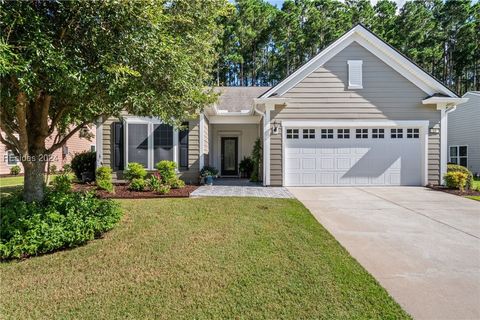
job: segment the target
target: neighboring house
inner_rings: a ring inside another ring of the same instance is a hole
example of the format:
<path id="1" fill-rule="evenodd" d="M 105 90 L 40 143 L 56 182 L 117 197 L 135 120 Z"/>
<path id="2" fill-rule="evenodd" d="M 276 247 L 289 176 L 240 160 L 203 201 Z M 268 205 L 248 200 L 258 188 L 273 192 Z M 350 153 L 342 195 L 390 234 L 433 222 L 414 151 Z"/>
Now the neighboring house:
<path id="1" fill-rule="evenodd" d="M 448 138 L 449 162 L 459 164 L 466 167 L 476 175 L 480 175 L 480 91 L 467 92 L 463 97 L 469 99 L 468 101 L 458 106 L 459 107 L 448 115 Z"/>
<path id="2" fill-rule="evenodd" d="M 267 186 L 324 186 L 415 185 L 440 184 L 447 165 L 447 111 L 464 100 L 361 25 L 357 25 L 295 72 L 274 87 L 235 87 L 215 88 L 221 93 L 218 103 L 206 108 L 197 118 L 188 121 L 188 130 L 179 132 L 157 119 L 124 116 L 122 120 L 110 118 L 97 128 L 97 139 L 97 164 L 110 166 L 120 174 L 128 162 L 140 162 L 153 171 L 155 162 L 164 159 L 177 161 L 182 178 L 188 182 L 198 182 L 199 170 L 205 165 L 216 166 L 222 176 L 239 176 L 238 164 L 244 156 L 250 155 L 255 139 L 261 139 L 263 147 L 262 183 Z"/>
<path id="3" fill-rule="evenodd" d="M 96 146 L 95 135 L 95 128 L 85 128 L 70 138 L 63 147 L 56 150 L 50 157 L 46 157 L 45 159 L 50 159 L 50 166 L 55 165 L 58 170 L 62 169 L 63 165 L 70 163 L 75 153 L 86 151 L 95 151 Z M 0 154 L 2 158 L 0 164 L 0 174 L 9 174 L 11 166 L 18 165 L 21 167 L 21 171 L 23 174 L 23 167 L 19 160 L 15 157 L 11 151 L 7 151 L 5 145 L 0 144 Z M 53 138 L 47 138 L 46 144 L 48 148 L 53 142 Z M 90 139 L 80 137 L 89 135 Z M 55 136 L 55 133 L 51 136 Z"/>

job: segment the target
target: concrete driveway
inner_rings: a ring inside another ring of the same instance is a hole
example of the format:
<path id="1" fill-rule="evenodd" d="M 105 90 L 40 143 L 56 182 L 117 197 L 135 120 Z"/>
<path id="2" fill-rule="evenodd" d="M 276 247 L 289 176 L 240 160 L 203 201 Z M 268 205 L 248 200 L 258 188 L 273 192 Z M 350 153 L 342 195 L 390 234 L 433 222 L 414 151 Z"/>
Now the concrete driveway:
<path id="1" fill-rule="evenodd" d="M 355 188 L 345 187 L 331 188 L 289 188 L 290 192 L 299 199 L 345 248 L 370 272 L 407 312 L 417 319 L 480 319 L 480 202 L 425 188 L 415 187 L 381 187 Z"/>

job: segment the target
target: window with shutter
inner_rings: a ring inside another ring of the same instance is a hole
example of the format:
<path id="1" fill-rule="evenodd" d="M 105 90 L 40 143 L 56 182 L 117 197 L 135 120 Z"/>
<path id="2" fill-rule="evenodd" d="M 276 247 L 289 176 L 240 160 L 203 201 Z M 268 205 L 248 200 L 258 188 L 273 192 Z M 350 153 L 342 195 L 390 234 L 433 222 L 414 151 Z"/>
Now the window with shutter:
<path id="1" fill-rule="evenodd" d="M 115 171 L 124 169 L 124 138 L 123 123 L 121 122 L 114 122 L 113 124 L 112 122 L 113 130 L 114 141 L 113 152 L 113 168 Z"/>
<path id="2" fill-rule="evenodd" d="M 363 84 L 362 69 L 363 61 L 361 60 L 349 60 L 347 61 L 348 65 L 348 89 L 363 89 Z"/>
<path id="3" fill-rule="evenodd" d="M 178 132 L 179 136 L 179 168 L 184 170 L 188 169 L 188 144 L 189 126 L 189 122 L 184 122 L 186 123 L 182 123 L 182 126 L 186 128 L 185 129 Z"/>

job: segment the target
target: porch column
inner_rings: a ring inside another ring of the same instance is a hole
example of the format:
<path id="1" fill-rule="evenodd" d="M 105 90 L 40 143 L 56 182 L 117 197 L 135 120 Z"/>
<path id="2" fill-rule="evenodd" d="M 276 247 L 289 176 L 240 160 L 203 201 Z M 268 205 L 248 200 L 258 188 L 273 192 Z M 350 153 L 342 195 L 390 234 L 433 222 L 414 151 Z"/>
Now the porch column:
<path id="1" fill-rule="evenodd" d="M 199 170 L 201 170 L 204 166 L 204 137 L 205 123 L 204 114 L 202 113 L 200 113 L 199 118 Z"/>

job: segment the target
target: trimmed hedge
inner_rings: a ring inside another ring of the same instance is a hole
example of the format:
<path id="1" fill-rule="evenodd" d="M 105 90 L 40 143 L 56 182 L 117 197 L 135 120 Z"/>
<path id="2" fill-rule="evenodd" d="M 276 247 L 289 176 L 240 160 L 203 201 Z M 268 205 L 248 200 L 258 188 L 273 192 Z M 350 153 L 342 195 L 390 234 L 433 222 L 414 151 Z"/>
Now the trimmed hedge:
<path id="1" fill-rule="evenodd" d="M 461 172 L 466 174 L 467 176 L 465 187 L 466 190 L 470 190 L 473 184 L 473 174 L 465 167 L 460 165 L 452 164 L 448 164 L 447 167 L 447 172 Z"/>
<path id="2" fill-rule="evenodd" d="M 19 195 L 2 198 L 1 208 L 0 231 L 0 259 L 24 258 L 55 251 L 61 249 L 79 246 L 98 237 L 103 233 L 113 228 L 121 218 L 121 211 L 119 205 L 111 200 L 98 199 L 93 193 L 68 192 L 64 193 L 49 190 L 43 203 L 26 203 Z"/>

